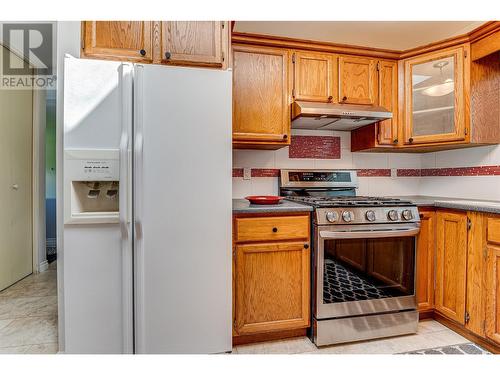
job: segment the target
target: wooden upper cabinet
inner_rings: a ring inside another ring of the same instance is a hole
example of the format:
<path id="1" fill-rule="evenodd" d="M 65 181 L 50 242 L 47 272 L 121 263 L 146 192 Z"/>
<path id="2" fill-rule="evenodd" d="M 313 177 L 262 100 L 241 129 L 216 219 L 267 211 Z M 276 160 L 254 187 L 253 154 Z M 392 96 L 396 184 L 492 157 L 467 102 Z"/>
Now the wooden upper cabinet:
<path id="1" fill-rule="evenodd" d="M 160 57 L 162 63 L 184 65 L 222 66 L 227 54 L 225 46 L 227 43 L 227 27 L 225 21 L 161 21 L 161 50 Z"/>
<path id="2" fill-rule="evenodd" d="M 290 96 L 289 54 L 288 50 L 262 47 L 254 47 L 233 45 L 233 143 L 234 147 L 273 148 L 278 148 L 288 145 L 290 141 L 291 114 L 290 109 Z"/>
<path id="3" fill-rule="evenodd" d="M 379 92 L 378 97 L 380 106 L 390 111 L 393 115 L 392 119 L 385 120 L 378 123 L 378 144 L 391 145 L 398 143 L 398 113 L 397 109 L 398 95 L 398 74 L 397 63 L 392 61 L 380 61 L 378 64 L 378 88 Z"/>
<path id="4" fill-rule="evenodd" d="M 435 309 L 445 316 L 461 324 L 465 324 L 466 283 L 467 251 L 467 214 L 462 212 L 438 211 L 436 217 L 436 274 Z"/>
<path id="5" fill-rule="evenodd" d="M 152 62 L 153 57 L 152 26 L 153 22 L 147 21 L 83 21 L 82 26 L 83 38 L 82 49 L 83 56 L 104 59 L 123 60 L 137 62 Z"/>
<path id="6" fill-rule="evenodd" d="M 309 286 L 310 280 L 310 252 L 305 247 L 306 242 L 279 242 L 277 243 L 239 244 L 235 246 L 236 255 L 235 268 L 235 332 L 240 335 L 304 328 L 309 326 L 310 316 Z"/>
<path id="7" fill-rule="evenodd" d="M 426 311 L 434 309 L 434 278 L 435 248 L 435 212 L 430 210 L 420 211 L 421 224 L 420 231 L 417 241 L 416 278 L 416 298 L 419 311 Z"/>
<path id="8" fill-rule="evenodd" d="M 500 217 L 495 218 L 488 218 L 487 229 L 487 247 L 486 294 L 486 336 L 500 345 Z"/>
<path id="9" fill-rule="evenodd" d="M 464 141 L 468 132 L 469 122 L 466 113 L 466 96 L 468 102 L 468 93 L 465 89 L 465 77 L 469 75 L 469 64 L 465 57 L 466 45 L 423 55 L 405 60 L 405 144 L 420 144 L 453 141 Z"/>
<path id="10" fill-rule="evenodd" d="M 377 94 L 377 61 L 369 58 L 346 56 L 340 56 L 338 60 L 339 82 L 339 102 L 347 104 L 353 104 L 376 105 L 378 101 Z"/>
<path id="11" fill-rule="evenodd" d="M 336 86 L 337 68 L 337 59 L 335 55 L 309 52 L 294 51 L 292 55 L 294 81 L 293 94 L 295 100 L 325 102 L 338 102 Z"/>

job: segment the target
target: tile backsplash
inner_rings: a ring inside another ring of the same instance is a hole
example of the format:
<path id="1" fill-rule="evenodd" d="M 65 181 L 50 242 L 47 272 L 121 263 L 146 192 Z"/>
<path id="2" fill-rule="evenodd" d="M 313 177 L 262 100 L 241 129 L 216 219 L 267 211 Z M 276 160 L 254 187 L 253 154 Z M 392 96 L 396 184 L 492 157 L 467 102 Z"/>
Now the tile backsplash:
<path id="1" fill-rule="evenodd" d="M 350 132 L 293 130 L 291 135 L 302 136 L 294 146 L 312 148 L 312 151 L 296 149 L 291 152 L 289 146 L 278 150 L 233 150 L 233 198 L 241 198 L 248 195 L 278 194 L 278 170 L 287 168 L 308 169 L 357 169 L 359 177 L 358 195 L 430 195 L 477 199 L 487 199 L 500 200 L 500 146 L 487 146 L 420 154 L 384 153 L 350 153 Z M 252 176 L 250 180 L 243 180 L 242 168 L 252 168 Z M 462 168 L 464 167 L 491 167 L 489 168 Z M 341 146 L 338 146 L 337 136 Z"/>

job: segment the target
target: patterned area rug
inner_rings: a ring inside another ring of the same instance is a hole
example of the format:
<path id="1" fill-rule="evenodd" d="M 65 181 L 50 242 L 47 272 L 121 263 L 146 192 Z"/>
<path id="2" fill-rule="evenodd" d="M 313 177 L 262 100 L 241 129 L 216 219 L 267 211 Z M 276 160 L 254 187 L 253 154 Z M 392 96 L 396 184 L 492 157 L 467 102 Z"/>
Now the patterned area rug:
<path id="1" fill-rule="evenodd" d="M 491 354 L 491 353 L 473 343 L 466 343 L 468 344 L 453 345 L 435 348 L 399 353 L 400 354 L 415 354 L 419 355 L 436 354 L 461 354 L 459 355 L 468 354 Z"/>

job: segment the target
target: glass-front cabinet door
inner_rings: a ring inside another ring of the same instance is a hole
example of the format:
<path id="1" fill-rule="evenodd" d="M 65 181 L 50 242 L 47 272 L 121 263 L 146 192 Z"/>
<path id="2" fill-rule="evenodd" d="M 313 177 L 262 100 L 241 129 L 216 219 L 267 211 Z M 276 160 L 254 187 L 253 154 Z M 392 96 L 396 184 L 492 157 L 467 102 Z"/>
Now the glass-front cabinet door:
<path id="1" fill-rule="evenodd" d="M 405 124 L 405 144 L 417 144 L 465 140 L 467 129 L 464 98 L 464 75 L 466 67 L 464 57 L 464 46 L 425 55 L 405 60 L 405 107 L 406 111 Z"/>

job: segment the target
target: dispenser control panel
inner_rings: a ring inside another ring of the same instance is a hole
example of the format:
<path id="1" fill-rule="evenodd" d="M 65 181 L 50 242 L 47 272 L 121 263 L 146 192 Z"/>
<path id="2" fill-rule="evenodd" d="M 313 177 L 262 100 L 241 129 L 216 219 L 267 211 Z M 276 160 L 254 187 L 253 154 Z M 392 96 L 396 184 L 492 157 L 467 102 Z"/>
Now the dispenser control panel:
<path id="1" fill-rule="evenodd" d="M 115 175 L 114 170 L 116 162 L 115 160 L 80 160 L 80 167 L 82 172 L 85 179 L 92 180 L 113 180 Z"/>

